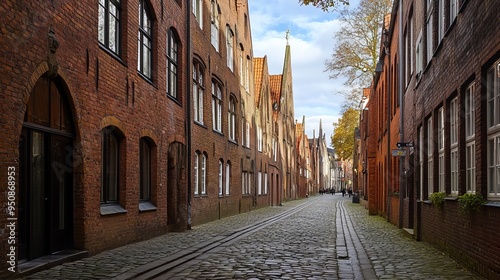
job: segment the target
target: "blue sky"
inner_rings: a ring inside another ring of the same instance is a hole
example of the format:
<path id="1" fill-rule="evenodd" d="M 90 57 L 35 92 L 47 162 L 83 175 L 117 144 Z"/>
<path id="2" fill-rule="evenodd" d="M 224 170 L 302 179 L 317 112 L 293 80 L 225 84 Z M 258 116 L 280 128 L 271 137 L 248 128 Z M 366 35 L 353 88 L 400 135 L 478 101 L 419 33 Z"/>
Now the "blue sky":
<path id="1" fill-rule="evenodd" d="M 317 138 L 319 129 L 319 121 L 322 120 L 323 131 L 327 138 L 327 146 L 331 144 L 330 138 L 333 132 L 333 123 L 339 118 L 343 97 L 333 94 L 334 90 L 343 88 L 343 81 L 329 79 L 329 73 L 325 71 L 325 61 L 332 56 L 334 44 L 334 34 L 340 27 L 340 23 L 337 19 L 337 14 L 333 12 L 326 13 L 317 8 L 310 6 L 301 6 L 297 0 L 248 0 L 254 53 L 254 57 L 263 57 L 267 55 L 270 74 L 281 74 L 283 66 L 284 52 L 286 44 L 286 31 L 290 30 L 289 42 L 291 49 L 295 119 L 302 123 L 302 116 L 306 117 L 306 133 L 309 138 L 313 138 L 313 129 Z"/>

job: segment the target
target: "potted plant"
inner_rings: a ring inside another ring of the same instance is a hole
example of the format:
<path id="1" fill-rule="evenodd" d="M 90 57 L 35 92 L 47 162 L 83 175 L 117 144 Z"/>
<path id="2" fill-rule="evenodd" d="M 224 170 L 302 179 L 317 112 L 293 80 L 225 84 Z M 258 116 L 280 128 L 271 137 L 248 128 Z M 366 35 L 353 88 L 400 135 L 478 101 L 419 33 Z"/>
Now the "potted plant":
<path id="1" fill-rule="evenodd" d="M 481 194 L 475 193 L 467 193 L 460 196 L 458 196 L 458 201 L 460 204 L 461 209 L 462 213 L 467 214 L 472 214 L 478 212 L 482 205 L 483 205 L 487 202 L 486 201 Z"/>
<path id="2" fill-rule="evenodd" d="M 447 196 L 445 192 L 435 192 L 431 194 L 429 198 L 436 207 L 440 209 L 442 206 L 446 197 Z"/>

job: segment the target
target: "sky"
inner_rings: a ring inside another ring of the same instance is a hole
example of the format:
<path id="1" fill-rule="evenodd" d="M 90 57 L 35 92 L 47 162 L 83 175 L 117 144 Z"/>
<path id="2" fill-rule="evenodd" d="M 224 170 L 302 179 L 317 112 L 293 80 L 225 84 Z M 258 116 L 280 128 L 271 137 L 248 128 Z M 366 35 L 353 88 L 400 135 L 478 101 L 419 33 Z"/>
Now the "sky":
<path id="1" fill-rule="evenodd" d="M 301 6 L 298 0 L 248 0 L 254 57 L 263 57 L 267 55 L 269 71 L 270 74 L 281 74 L 283 69 L 284 55 L 286 44 L 286 30 L 290 31 L 289 40 L 291 55 L 295 119 L 300 123 L 305 115 L 305 128 L 308 138 L 313 138 L 313 134 L 318 137 L 320 119 L 322 123 L 322 128 L 327 140 L 327 146 L 331 146 L 331 136 L 333 132 L 333 123 L 338 120 L 343 102 L 343 97 L 333 94 L 334 90 L 344 88 L 342 79 L 329 79 L 329 73 L 325 71 L 325 61 L 331 58 L 335 43 L 334 34 L 341 26 L 336 12 L 324 12 L 320 9 L 312 6 Z"/>

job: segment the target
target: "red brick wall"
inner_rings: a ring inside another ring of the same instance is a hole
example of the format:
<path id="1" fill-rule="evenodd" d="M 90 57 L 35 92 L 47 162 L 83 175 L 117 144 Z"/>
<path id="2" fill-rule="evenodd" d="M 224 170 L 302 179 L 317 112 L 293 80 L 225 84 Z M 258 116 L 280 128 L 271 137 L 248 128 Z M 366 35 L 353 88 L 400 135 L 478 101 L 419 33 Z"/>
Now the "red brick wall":
<path id="1" fill-rule="evenodd" d="M 0 152 L 4 160 L 0 163 L 0 169 L 6 171 L 8 166 L 14 166 L 18 171 L 18 148 L 23 119 L 30 92 L 35 83 L 48 69 L 46 58 L 49 52 L 47 32 L 52 28 L 59 43 L 55 56 L 59 65 L 58 80 L 64 83 L 76 129 L 74 173 L 74 242 L 76 248 L 88 250 L 92 254 L 111 248 L 147 238 L 166 232 L 166 183 L 167 165 L 166 150 L 173 141 L 185 142 L 184 120 L 187 97 L 184 76 L 187 70 L 183 61 L 178 73 L 181 96 L 180 103 L 175 102 L 165 95 L 165 45 L 167 28 L 173 26 L 179 33 L 181 44 L 185 44 L 185 25 L 182 16 L 186 12 L 175 2 L 171 2 L 163 9 L 165 14 L 160 16 L 162 9 L 156 1 L 153 5 L 156 22 L 154 26 L 154 44 L 159 46 L 154 52 L 154 71 L 152 84 L 137 74 L 137 5 L 132 3 L 124 9 L 123 20 L 128 28 L 123 29 L 124 50 L 121 62 L 99 47 L 97 40 L 97 3 L 93 1 L 79 1 L 77 5 L 57 1 L 18 4 L 9 0 L 0 5 L 0 11 L 6 24 L 0 43 L 3 53 L 0 57 L 2 93 L 2 104 Z M 126 164 L 122 170 L 127 175 L 122 177 L 124 186 L 120 194 L 122 206 L 128 210 L 126 214 L 102 216 L 100 212 L 101 162 L 101 130 L 108 125 L 114 125 L 120 128 L 125 137 L 123 150 L 126 154 Z M 156 183 L 153 187 L 153 203 L 158 207 L 156 211 L 142 213 L 138 212 L 139 192 L 139 141 L 142 136 L 148 136 L 154 140 L 156 147 L 153 157 L 157 159 L 155 173 Z M 3 222 L 0 245 L 4 253 L 7 248 L 7 232 Z M 0 172 L 0 182 L 7 182 L 6 172 Z M 1 255 L 2 268 L 5 269 L 5 255 Z M 5 222 L 6 216 L 2 213 L 0 219 Z M 181 49 L 180 58 L 186 54 Z M 2 204 L 7 196 L 2 195 Z"/>
<path id="2" fill-rule="evenodd" d="M 467 85 L 471 82 L 475 82 L 476 110 L 476 191 L 487 197 L 487 143 L 485 86 L 483 73 L 488 66 L 500 57 L 500 25 L 490 23 L 497 20 L 500 8 L 494 1 L 486 1 L 479 3 L 472 1 L 461 1 L 462 5 L 459 14 L 451 27 L 445 26 L 445 37 L 432 54 L 432 59 L 429 65 L 425 66 L 420 80 L 416 82 L 414 76 L 408 87 L 406 98 L 405 134 L 412 135 L 414 142 L 418 143 L 416 129 L 425 123 L 425 119 L 431 115 L 437 120 L 436 110 L 442 106 L 447 110 L 447 102 L 457 94 L 463 94 Z M 415 208 L 421 207 L 421 216 L 416 212 L 414 217 L 416 222 L 417 237 L 427 241 L 444 250 L 460 262 L 489 279 L 499 278 L 500 269 L 498 253 L 500 238 L 498 234 L 496 219 L 498 212 L 497 207 L 486 206 L 478 213 L 472 216 L 464 216 L 458 211 L 459 203 L 455 200 L 446 200 L 442 211 L 438 211 L 431 203 L 415 202 Z M 465 133 L 463 120 L 459 125 L 459 194 L 465 193 Z M 414 174 L 414 197 L 419 195 L 420 181 L 418 151 L 421 147 L 416 147 Z M 422 24 L 424 15 L 416 8 L 413 16 L 417 18 L 415 37 Z M 408 12 L 412 4 L 417 7 L 419 1 L 404 2 L 404 11 Z M 449 194 L 450 175 L 447 170 L 445 186 Z M 445 150 L 445 169 L 449 159 L 449 151 Z M 449 144 L 449 133 L 445 132 L 445 144 Z M 423 185 L 427 190 L 427 181 Z"/>

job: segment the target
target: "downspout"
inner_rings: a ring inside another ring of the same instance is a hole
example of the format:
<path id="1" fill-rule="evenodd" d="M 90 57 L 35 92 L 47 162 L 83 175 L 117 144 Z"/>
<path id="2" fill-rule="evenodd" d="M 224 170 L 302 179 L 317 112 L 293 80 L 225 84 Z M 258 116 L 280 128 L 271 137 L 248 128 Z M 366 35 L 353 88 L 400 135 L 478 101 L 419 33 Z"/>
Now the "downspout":
<path id="1" fill-rule="evenodd" d="M 398 83 L 400 114 L 400 142 L 404 142 L 404 112 L 403 89 L 403 64 L 401 61 L 401 56 L 403 53 L 403 44 L 402 15 L 402 0 L 399 0 L 399 12 L 398 10 L 399 18 L 399 25 L 398 52 L 400 55 L 399 72 Z M 400 181 L 399 192 L 399 228 L 403 228 L 403 207 L 404 197 L 406 197 L 406 188 L 404 187 L 406 184 L 406 177 L 404 173 L 405 168 L 404 167 L 405 161 L 405 157 L 400 157 L 399 172 Z"/>
<path id="2" fill-rule="evenodd" d="M 386 82 L 387 88 L 387 129 L 386 129 L 388 137 L 387 138 L 387 174 L 387 218 L 388 222 L 391 222 L 391 197 L 390 193 L 391 183 L 391 172 L 390 168 L 391 164 L 391 147 L 390 143 L 391 139 L 391 131 L 390 127 L 391 121 L 391 56 L 387 46 L 384 46 L 384 50 L 388 58 L 388 67 L 387 84 Z M 389 33 L 384 35 L 388 38 Z M 387 40 L 387 44 L 390 44 L 389 40 Z"/>
<path id="3" fill-rule="evenodd" d="M 186 41 L 187 47 L 186 64 L 189 71 L 186 71 L 186 90 L 187 94 L 186 111 L 186 132 L 187 152 L 186 150 L 187 158 L 187 229 L 190 230 L 192 225 L 191 208 L 191 186 L 192 182 L 191 177 L 192 177 L 191 170 L 191 158 L 192 154 L 191 143 L 191 81 L 191 58 L 192 54 L 191 45 L 191 4 L 191 0 L 186 0 Z"/>

